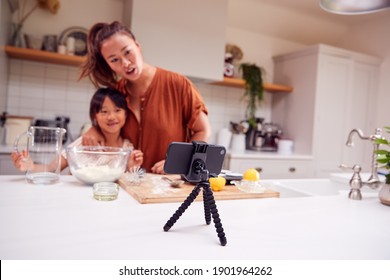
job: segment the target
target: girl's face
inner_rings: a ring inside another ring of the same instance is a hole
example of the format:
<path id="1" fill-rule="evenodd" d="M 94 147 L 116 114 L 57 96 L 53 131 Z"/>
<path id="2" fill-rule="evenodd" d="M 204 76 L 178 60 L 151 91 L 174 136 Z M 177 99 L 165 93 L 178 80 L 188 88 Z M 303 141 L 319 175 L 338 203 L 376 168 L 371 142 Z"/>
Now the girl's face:
<path id="1" fill-rule="evenodd" d="M 99 126 L 103 133 L 118 133 L 121 129 L 125 123 L 126 117 L 126 111 L 122 108 L 117 107 L 112 101 L 109 97 L 105 97 L 101 110 L 97 114 L 96 112 L 95 118 L 97 122 L 98 126 Z"/>
<path id="2" fill-rule="evenodd" d="M 107 63 L 110 67 L 117 75 L 122 77 L 131 81 L 137 80 L 140 76 L 143 68 L 143 60 L 139 43 L 134 41 L 131 37 L 123 34 L 116 34 L 103 42 L 101 48 L 101 53 Z"/>

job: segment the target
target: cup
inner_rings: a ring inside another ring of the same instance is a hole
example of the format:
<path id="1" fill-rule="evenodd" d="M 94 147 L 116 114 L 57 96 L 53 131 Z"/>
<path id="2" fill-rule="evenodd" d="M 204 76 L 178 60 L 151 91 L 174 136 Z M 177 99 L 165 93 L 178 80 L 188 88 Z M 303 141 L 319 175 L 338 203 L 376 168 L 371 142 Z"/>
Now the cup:
<path id="1" fill-rule="evenodd" d="M 24 137 L 27 137 L 27 147 L 26 145 L 27 156 L 23 159 L 25 164 L 26 172 L 26 182 L 34 184 L 51 184 L 56 183 L 59 179 L 61 168 L 62 141 L 66 131 L 64 128 L 52 127 L 29 126 L 31 127 L 25 132 L 16 137 L 14 144 L 14 150 L 19 152 L 19 144 Z"/>
<path id="2" fill-rule="evenodd" d="M 68 37 L 66 41 L 66 47 L 68 56 L 69 55 L 75 55 L 75 38 L 73 37 Z"/>
<path id="3" fill-rule="evenodd" d="M 61 54 L 65 55 L 67 52 L 66 46 L 61 44 L 59 46 L 58 44 L 57 51 L 60 55 Z"/>
<path id="4" fill-rule="evenodd" d="M 55 35 L 45 35 L 43 38 L 43 49 L 50 52 L 57 52 L 57 36 Z"/>
<path id="5" fill-rule="evenodd" d="M 119 188 L 118 184 L 117 184 L 113 182 L 98 182 L 100 183 L 95 183 L 93 186 L 93 195 L 96 200 L 105 201 L 111 201 L 117 199 Z"/>
<path id="6" fill-rule="evenodd" d="M 284 139 L 280 139 L 278 142 L 278 153 L 283 154 L 288 154 L 288 155 L 293 153 L 294 146 L 294 142 L 292 140 Z"/>
<path id="7" fill-rule="evenodd" d="M 232 135 L 231 144 L 231 151 L 236 152 L 244 152 L 246 148 L 246 135 L 244 134 L 234 134 Z"/>

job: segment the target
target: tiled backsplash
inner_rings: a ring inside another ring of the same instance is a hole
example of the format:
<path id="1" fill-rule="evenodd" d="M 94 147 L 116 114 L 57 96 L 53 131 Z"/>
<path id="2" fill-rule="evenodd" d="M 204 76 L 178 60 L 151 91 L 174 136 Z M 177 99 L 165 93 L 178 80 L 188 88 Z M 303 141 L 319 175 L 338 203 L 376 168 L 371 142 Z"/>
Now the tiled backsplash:
<path id="1" fill-rule="evenodd" d="M 11 59 L 10 64 L 10 69 L 9 84 L 7 102 L 7 113 L 15 115 L 32 116 L 36 118 L 54 119 L 56 116 L 61 115 L 69 116 L 71 120 L 69 126 L 73 138 L 77 137 L 83 124 L 89 121 L 89 101 L 95 90 L 89 79 L 85 79 L 78 81 L 79 70 L 77 67 L 56 65 L 50 64 Z M 213 134 L 209 143 L 215 143 L 216 135 L 219 130 L 223 127 L 228 127 L 231 120 L 238 121 L 244 118 L 245 106 L 245 102 L 241 101 L 244 89 L 216 86 L 205 84 L 195 83 L 203 97 L 209 111 L 209 118 L 211 123 Z M 265 109 L 263 113 L 268 112 Z"/>

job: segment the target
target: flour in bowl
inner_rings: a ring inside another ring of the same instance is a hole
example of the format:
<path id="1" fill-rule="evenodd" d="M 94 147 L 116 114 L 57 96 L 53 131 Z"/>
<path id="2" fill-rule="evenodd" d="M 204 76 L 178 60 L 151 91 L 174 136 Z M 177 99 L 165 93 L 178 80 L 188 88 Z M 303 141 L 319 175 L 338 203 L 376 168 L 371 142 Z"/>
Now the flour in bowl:
<path id="1" fill-rule="evenodd" d="M 103 165 L 99 166 L 86 166 L 75 170 L 71 170 L 72 174 L 80 180 L 91 184 L 99 182 L 112 182 L 118 179 L 124 172 L 123 168 L 113 168 L 107 165 Z"/>

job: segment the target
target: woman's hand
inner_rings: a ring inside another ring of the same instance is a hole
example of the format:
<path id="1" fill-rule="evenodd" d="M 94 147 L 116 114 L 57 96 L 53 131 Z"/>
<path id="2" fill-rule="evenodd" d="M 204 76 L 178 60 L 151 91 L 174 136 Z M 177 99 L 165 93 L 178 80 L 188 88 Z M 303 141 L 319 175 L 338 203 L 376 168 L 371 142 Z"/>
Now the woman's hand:
<path id="1" fill-rule="evenodd" d="M 24 150 L 20 153 L 16 152 L 18 151 L 13 151 L 11 154 L 11 158 L 16 169 L 20 170 L 21 171 L 26 171 L 31 168 L 33 164 L 32 160 L 28 157 L 28 154 L 26 150 Z"/>
<path id="2" fill-rule="evenodd" d="M 152 173 L 159 174 L 165 174 L 164 169 L 165 160 L 162 160 L 158 162 L 154 164 L 154 165 L 151 169 Z"/>
<path id="3" fill-rule="evenodd" d="M 139 150 L 133 150 L 131 153 L 130 158 L 128 164 L 128 169 L 138 166 L 141 166 L 143 162 L 143 152 Z"/>
<path id="4" fill-rule="evenodd" d="M 85 146 L 104 146 L 105 144 L 103 135 L 94 127 L 91 127 L 89 130 L 82 135 L 82 145 Z"/>

